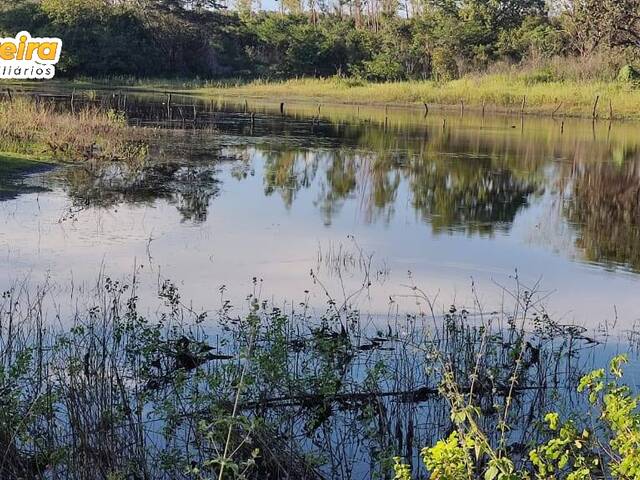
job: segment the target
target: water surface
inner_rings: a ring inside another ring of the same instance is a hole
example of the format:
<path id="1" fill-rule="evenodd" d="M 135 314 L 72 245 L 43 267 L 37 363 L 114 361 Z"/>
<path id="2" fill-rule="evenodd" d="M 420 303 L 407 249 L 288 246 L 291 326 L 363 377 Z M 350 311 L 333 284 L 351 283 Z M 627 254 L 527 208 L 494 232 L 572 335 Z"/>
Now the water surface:
<path id="1" fill-rule="evenodd" d="M 185 97 L 172 113 L 171 128 L 158 133 L 151 160 L 145 168 L 68 166 L 20 179 L 18 193 L 0 196 L 0 288 L 5 289 L 26 277 L 34 283 L 49 278 L 63 295 L 76 286 L 92 284 L 100 271 L 121 279 L 135 274 L 150 294 L 167 278 L 178 283 L 186 299 L 199 309 L 216 308 L 222 291 L 238 304 L 258 285 L 262 298 L 295 302 L 306 298 L 320 309 L 329 297 L 347 302 L 374 316 L 415 309 L 415 300 L 406 297 L 413 285 L 421 287 L 445 311 L 451 303 L 474 306 L 477 300 L 489 309 L 498 309 L 506 297 L 503 288 L 536 288 L 549 314 L 560 323 L 576 323 L 592 329 L 630 330 L 640 316 L 640 154 L 635 124 L 504 116 L 487 117 L 434 110 L 427 117 L 418 109 L 394 109 L 288 103 L 282 116 L 277 103 L 228 99 L 202 100 Z M 126 107 L 133 125 L 162 123 L 164 97 L 130 97 Z M 189 104 L 197 104 L 195 123 Z"/>

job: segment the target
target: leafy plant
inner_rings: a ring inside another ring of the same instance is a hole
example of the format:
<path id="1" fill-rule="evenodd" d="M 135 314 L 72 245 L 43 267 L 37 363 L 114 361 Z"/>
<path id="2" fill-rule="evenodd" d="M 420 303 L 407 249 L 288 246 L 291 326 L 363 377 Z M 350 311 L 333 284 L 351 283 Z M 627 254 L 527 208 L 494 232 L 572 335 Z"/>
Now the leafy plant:
<path id="1" fill-rule="evenodd" d="M 598 478 L 610 478 L 622 480 L 640 480 L 640 413 L 638 409 L 640 397 L 633 395 L 630 386 L 619 383 L 623 376 L 622 365 L 628 361 L 627 355 L 619 355 L 610 360 L 608 372 L 612 380 L 607 380 L 607 372 L 603 369 L 594 370 L 580 379 L 578 392 L 587 394 L 589 405 L 596 418 L 595 428 L 579 427 L 576 421 L 571 419 L 562 422 L 558 413 L 552 412 L 545 416 L 549 440 L 529 451 L 528 462 L 518 470 L 515 466 L 518 459 L 508 457 L 502 449 L 494 448 L 486 435 L 478 426 L 479 409 L 464 403 L 464 398 L 459 392 L 450 374 L 445 376 L 443 391 L 452 404 L 451 417 L 456 429 L 448 438 L 422 450 L 422 459 L 433 480 L 471 480 L 480 476 L 486 480 L 590 480 Z M 409 466 L 397 459 L 394 468 L 396 480 L 406 480 L 411 478 Z"/>

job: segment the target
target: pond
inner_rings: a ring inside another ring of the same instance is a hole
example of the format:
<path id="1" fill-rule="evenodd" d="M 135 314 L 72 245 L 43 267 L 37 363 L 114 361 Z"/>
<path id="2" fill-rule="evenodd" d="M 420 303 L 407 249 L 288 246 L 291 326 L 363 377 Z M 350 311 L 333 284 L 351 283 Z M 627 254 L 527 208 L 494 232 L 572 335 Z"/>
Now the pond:
<path id="1" fill-rule="evenodd" d="M 258 100 L 183 97 L 155 94 L 100 93 L 99 100 L 126 112 L 131 125 L 153 127 L 149 162 L 45 166 L 20 158 L 0 157 L 0 291 L 0 349 L 6 362 L 29 366 L 10 370 L 15 377 L 8 389 L 15 393 L 17 427 L 47 441 L 23 442 L 22 449 L 38 459 L 40 445 L 61 461 L 41 467 L 53 478 L 78 478 L 95 468 L 130 478 L 199 478 L 185 472 L 195 465 L 211 466 L 233 425 L 238 455 L 248 459 L 254 446 L 261 452 L 254 478 L 378 478 L 391 478 L 393 456 L 402 455 L 420 475 L 420 449 L 452 432 L 450 405 L 441 395 L 446 372 L 481 410 L 479 421 L 494 444 L 506 438 L 508 451 L 522 462 L 531 444 L 544 438 L 538 420 L 553 409 L 567 416 L 588 408 L 575 388 L 581 375 L 623 350 L 635 352 L 627 369 L 632 379 L 638 377 L 640 257 L 640 144 L 633 124 L 486 115 L 431 109 L 339 106 Z M 46 390 L 52 404 L 40 412 L 28 402 Z M 506 434 L 497 427 L 505 417 L 510 428 Z M 234 398 L 241 414 L 229 417 Z"/>
<path id="2" fill-rule="evenodd" d="M 114 165 L 97 174 L 84 166 L 59 167 L 21 179 L 22 191 L 0 196 L 0 287 L 4 288 L 27 277 L 33 283 L 54 282 L 61 293 L 81 284 L 91 284 L 100 270 L 118 279 L 136 275 L 143 288 L 155 291 L 161 278 L 175 281 L 197 309 L 209 309 L 219 302 L 221 288 L 238 304 L 259 280 L 262 297 L 292 303 L 308 297 L 311 305 L 324 306 L 328 294 L 348 301 L 370 315 L 387 315 L 391 309 L 413 309 L 414 303 L 403 299 L 409 286 L 417 286 L 437 299 L 442 312 L 452 303 L 473 306 L 478 299 L 487 308 L 498 308 L 504 293 L 519 284 L 537 291 L 549 315 L 559 322 L 600 330 L 631 330 L 639 318 L 640 256 L 640 144 L 633 124 L 475 114 L 431 109 L 428 115 L 416 108 L 337 106 L 289 102 L 281 108 L 278 102 L 173 97 L 172 129 L 164 118 L 164 95 L 131 95 L 126 107 L 131 123 L 161 125 L 149 165 L 134 171 Z"/>

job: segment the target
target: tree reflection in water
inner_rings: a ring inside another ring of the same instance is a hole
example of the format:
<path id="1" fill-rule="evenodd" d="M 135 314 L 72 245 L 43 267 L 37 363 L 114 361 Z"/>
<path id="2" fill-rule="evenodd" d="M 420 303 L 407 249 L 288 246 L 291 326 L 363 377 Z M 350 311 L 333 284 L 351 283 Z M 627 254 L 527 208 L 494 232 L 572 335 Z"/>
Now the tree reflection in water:
<path id="1" fill-rule="evenodd" d="M 288 210 L 300 199 L 303 191 L 309 192 L 325 226 L 332 224 L 349 201 L 357 207 L 363 222 L 389 224 L 396 214 L 409 209 L 436 234 L 461 234 L 486 236 L 509 231 L 518 214 L 533 205 L 539 195 L 551 194 L 564 220 L 572 226 L 576 239 L 572 247 L 588 261 L 612 267 L 620 266 L 636 271 L 640 270 L 639 168 L 638 149 L 633 131 L 622 125 L 612 129 L 577 123 L 562 130 L 549 120 L 520 120 L 520 130 L 507 117 L 448 119 L 443 126 L 442 119 L 410 112 L 322 107 L 322 118 L 310 119 L 317 114 L 317 106 L 291 106 L 287 111 L 298 113 L 285 117 L 265 106 L 256 108 L 260 118 L 250 125 L 232 104 L 224 105 L 211 114 L 199 114 L 203 124 L 191 129 L 179 128 L 162 135 L 159 160 L 135 169 L 116 164 L 101 168 L 84 166 L 65 169 L 63 184 L 77 209 L 87 206 L 109 207 L 122 203 L 151 203 L 160 198 L 175 206 L 184 221 L 204 222 L 212 199 L 220 192 L 217 165 L 228 156 L 234 161 L 230 175 L 239 180 L 262 175 L 262 191 L 250 193 L 259 196 L 278 195 Z M 207 131 L 207 119 L 213 119 L 217 132 Z"/>
<path id="2" fill-rule="evenodd" d="M 583 251 L 585 257 L 588 261 L 606 265 L 612 268 L 619 266 L 640 272 L 640 159 L 634 151 L 633 158 L 626 159 L 621 163 L 603 163 L 593 164 L 585 163 L 578 166 L 571 182 L 572 188 L 570 199 L 566 203 L 565 210 L 568 220 L 575 225 L 577 232 L 577 244 Z"/>
<path id="3" fill-rule="evenodd" d="M 157 200 L 162 199 L 175 206 L 184 221 L 202 222 L 206 221 L 211 198 L 219 193 L 219 182 L 216 178 L 216 165 L 184 165 L 171 162 L 135 167 L 118 164 L 103 165 L 92 168 L 80 168 L 74 167 L 63 170 L 62 181 L 73 204 L 70 210 L 74 212 L 87 207 L 112 208 L 120 204 L 152 204 Z"/>
<path id="4" fill-rule="evenodd" d="M 521 178 L 508 167 L 489 157 L 448 157 L 441 155 L 422 157 L 399 154 L 376 154 L 347 149 L 338 149 L 316 155 L 301 151 L 271 151 L 266 155 L 264 180 L 266 195 L 279 192 L 288 208 L 292 204 L 298 190 L 311 188 L 318 171 L 322 171 L 317 202 L 325 224 L 330 224 L 346 199 L 360 196 L 369 223 L 380 219 L 387 222 L 393 217 L 399 188 L 402 182 L 406 182 L 412 198 L 411 204 L 417 215 L 432 226 L 435 233 L 457 230 L 469 233 L 490 234 L 497 228 L 509 228 L 519 209 L 527 205 L 527 198 L 539 188 L 540 184 L 528 176 Z"/>

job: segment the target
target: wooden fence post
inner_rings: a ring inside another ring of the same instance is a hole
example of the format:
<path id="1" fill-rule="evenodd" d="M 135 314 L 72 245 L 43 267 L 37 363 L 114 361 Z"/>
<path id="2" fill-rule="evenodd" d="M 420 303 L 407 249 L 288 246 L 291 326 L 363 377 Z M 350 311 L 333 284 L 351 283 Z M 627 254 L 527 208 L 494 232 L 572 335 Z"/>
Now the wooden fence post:
<path id="1" fill-rule="evenodd" d="M 613 120 L 614 118 L 614 114 L 612 105 L 612 101 L 613 100 L 609 99 L 609 120 Z"/>
<path id="2" fill-rule="evenodd" d="M 595 101 L 593 108 L 592 114 L 592 118 L 595 119 L 597 118 L 597 109 L 600 97 L 601 96 L 597 95 Z"/>

